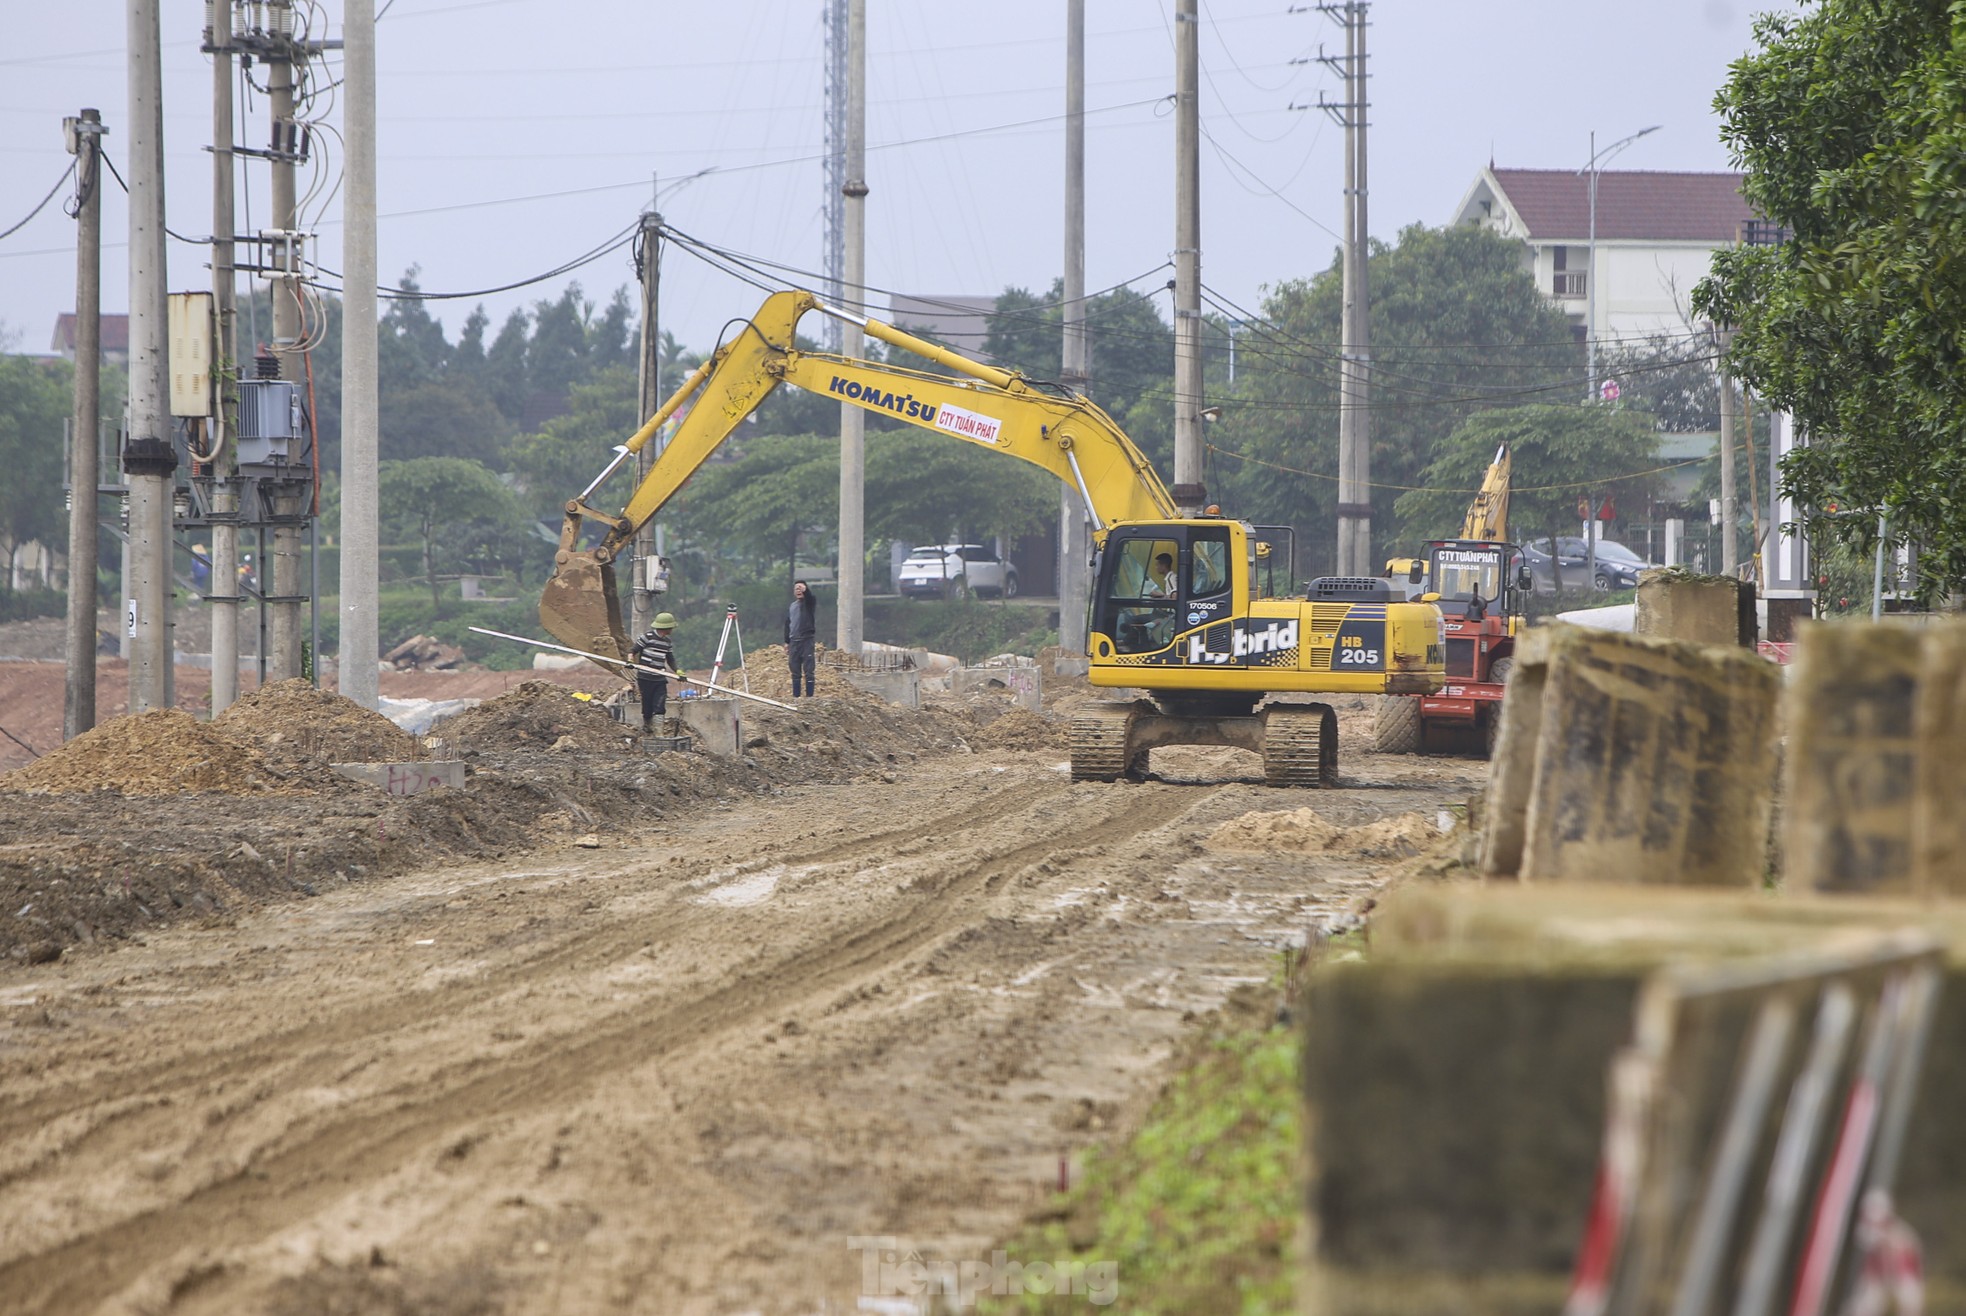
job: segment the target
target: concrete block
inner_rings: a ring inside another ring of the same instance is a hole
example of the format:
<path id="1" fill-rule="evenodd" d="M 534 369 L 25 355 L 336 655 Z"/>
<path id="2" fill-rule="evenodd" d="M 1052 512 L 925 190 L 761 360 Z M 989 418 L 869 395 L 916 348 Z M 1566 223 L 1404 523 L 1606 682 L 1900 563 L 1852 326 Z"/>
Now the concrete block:
<path id="1" fill-rule="evenodd" d="M 871 671 L 856 671 L 846 670 L 841 673 L 855 688 L 875 694 L 890 703 L 912 709 L 920 708 L 921 673 L 913 670 Z"/>
<path id="2" fill-rule="evenodd" d="M 1545 626 L 1531 631 L 1518 646 L 1492 772 L 1486 831 L 1479 852 L 1483 873 L 1531 880 L 1751 886 L 1763 881 L 1774 786 L 1778 669 L 1744 649 L 1686 644 L 1566 626 Z"/>
<path id="3" fill-rule="evenodd" d="M 643 735 L 635 738 L 634 744 L 642 753 L 650 755 L 689 752 L 693 747 L 694 743 L 691 737 L 686 735 L 668 736 Z"/>
<path id="4" fill-rule="evenodd" d="M 1706 644 L 1753 646 L 1758 633 L 1752 583 L 1724 576 L 1657 571 L 1642 573 L 1636 592 L 1634 634 Z"/>
<path id="5" fill-rule="evenodd" d="M 345 777 L 376 786 L 392 796 L 410 796 L 440 786 L 461 790 L 465 784 L 465 765 L 460 760 L 431 760 L 416 762 L 388 763 L 337 763 L 331 765 L 333 771 Z"/>
<path id="6" fill-rule="evenodd" d="M 1966 1096 L 1966 1008 L 1958 948 L 1966 946 L 1966 911 L 1914 902 L 1805 896 L 1774 901 L 1758 893 L 1682 889 L 1411 884 L 1392 891 L 1372 917 L 1370 954 L 1364 961 L 1320 966 L 1309 975 L 1300 1009 L 1309 1225 L 1314 1244 L 1304 1308 L 1324 1316 L 1503 1316 L 1557 1312 L 1585 1225 L 1604 1130 L 1607 1066 L 1632 1035 L 1637 993 L 1646 976 L 1663 965 L 1766 957 L 1848 945 L 1852 936 L 1920 927 L 1955 947 L 1898 1176 L 1899 1208 L 1928 1241 L 1927 1268 L 1952 1291 L 1966 1270 L 1966 1252 L 1931 1243 L 1953 1237 L 1966 1213 L 1966 1126 L 1953 1116 Z M 1712 1137 L 1717 1106 L 1730 1093 L 1748 1002 L 1724 999 L 1687 1022 L 1692 1081 L 1675 1085 L 1666 1103 L 1685 1127 Z"/>
<path id="7" fill-rule="evenodd" d="M 1032 712 L 1042 712 L 1042 680 L 1039 668 L 1034 665 L 1024 666 L 1005 666 L 963 667 L 951 673 L 951 691 L 957 695 L 992 687 L 1006 689 L 1012 693 L 1018 706 Z"/>
<path id="8" fill-rule="evenodd" d="M 1928 628 L 1923 638 L 1918 692 L 1914 701 L 1914 734 L 1917 758 L 1912 805 L 1913 887 L 1922 894 L 1966 895 L 1966 621 L 1954 621 Z"/>
<path id="9" fill-rule="evenodd" d="M 743 744 L 737 698 L 701 697 L 673 701 L 670 706 L 675 711 L 682 725 L 692 733 L 703 751 L 722 757 L 738 757 Z"/>
<path id="10" fill-rule="evenodd" d="M 1856 623 L 1810 623 L 1800 630 L 1785 706 L 1788 726 L 1784 798 L 1783 847 L 1786 882 L 1794 890 L 1906 893 L 1913 887 L 1911 834 L 1914 783 L 1920 775 L 1912 719 L 1921 663 L 1921 635 L 1907 628 Z"/>

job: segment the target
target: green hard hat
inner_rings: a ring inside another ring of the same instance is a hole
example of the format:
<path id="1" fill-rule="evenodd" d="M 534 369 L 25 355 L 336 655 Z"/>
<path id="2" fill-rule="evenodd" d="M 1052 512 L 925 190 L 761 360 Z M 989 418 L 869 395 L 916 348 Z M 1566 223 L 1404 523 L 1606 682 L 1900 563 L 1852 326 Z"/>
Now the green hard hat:
<path id="1" fill-rule="evenodd" d="M 661 629 L 674 628 L 677 624 L 677 619 L 673 614 L 665 611 L 657 614 L 653 620 L 654 627 Z"/>

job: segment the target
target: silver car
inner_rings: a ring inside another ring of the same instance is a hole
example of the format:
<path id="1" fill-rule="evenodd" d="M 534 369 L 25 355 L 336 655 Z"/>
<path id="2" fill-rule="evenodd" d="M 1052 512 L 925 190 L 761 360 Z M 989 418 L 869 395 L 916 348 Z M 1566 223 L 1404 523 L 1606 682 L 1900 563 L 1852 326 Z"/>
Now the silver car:
<path id="1" fill-rule="evenodd" d="M 959 598 L 971 592 L 1012 598 L 1019 592 L 1016 569 L 981 544 L 920 546 L 913 550 L 902 564 L 897 579 L 897 588 L 904 598 Z"/>

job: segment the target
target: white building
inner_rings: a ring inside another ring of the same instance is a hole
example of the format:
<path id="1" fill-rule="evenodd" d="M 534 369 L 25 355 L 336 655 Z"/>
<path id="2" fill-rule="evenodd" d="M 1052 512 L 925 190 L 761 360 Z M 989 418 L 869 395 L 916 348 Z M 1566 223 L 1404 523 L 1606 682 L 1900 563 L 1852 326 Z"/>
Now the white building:
<path id="1" fill-rule="evenodd" d="M 1741 174 L 1605 170 L 1599 173 L 1593 226 L 1589 176 L 1569 170 L 1505 169 L 1490 165 L 1482 170 L 1456 210 L 1454 223 L 1481 225 L 1526 243 L 1526 263 L 1539 287 L 1571 316 L 1575 332 L 1583 339 L 1587 316 L 1594 314 L 1594 336 L 1601 341 L 1685 332 L 1694 327 L 1690 292 L 1707 271 L 1713 251 L 1747 240 L 1752 211 L 1740 194 Z M 1593 246 L 1598 287 L 1594 305 L 1590 293 Z"/>

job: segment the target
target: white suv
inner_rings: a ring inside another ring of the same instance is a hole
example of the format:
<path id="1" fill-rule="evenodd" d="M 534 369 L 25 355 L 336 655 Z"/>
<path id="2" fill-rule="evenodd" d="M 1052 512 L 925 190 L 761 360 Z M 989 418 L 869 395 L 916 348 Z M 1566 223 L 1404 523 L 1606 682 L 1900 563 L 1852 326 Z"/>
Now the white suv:
<path id="1" fill-rule="evenodd" d="M 929 545 L 915 548 L 901 566 L 897 579 L 898 591 L 906 598 L 958 598 L 969 592 L 1014 597 L 1018 590 L 1017 572 L 991 550 L 979 545 Z"/>

